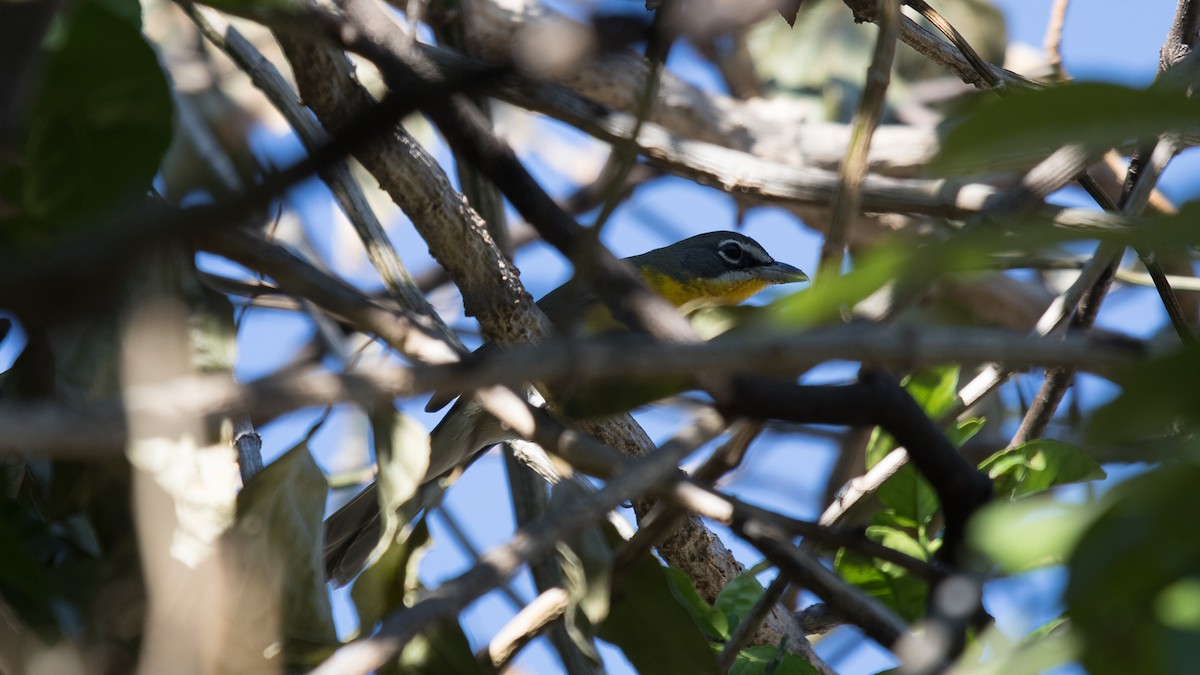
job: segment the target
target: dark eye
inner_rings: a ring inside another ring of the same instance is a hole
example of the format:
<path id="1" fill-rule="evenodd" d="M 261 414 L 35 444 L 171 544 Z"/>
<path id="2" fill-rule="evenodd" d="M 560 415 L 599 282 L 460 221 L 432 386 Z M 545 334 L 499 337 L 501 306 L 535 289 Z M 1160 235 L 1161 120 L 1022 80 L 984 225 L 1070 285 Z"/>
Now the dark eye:
<path id="1" fill-rule="evenodd" d="M 739 263 L 743 255 L 743 249 L 738 243 L 731 241 L 725 241 L 718 247 L 718 252 L 722 258 L 731 263 Z"/>

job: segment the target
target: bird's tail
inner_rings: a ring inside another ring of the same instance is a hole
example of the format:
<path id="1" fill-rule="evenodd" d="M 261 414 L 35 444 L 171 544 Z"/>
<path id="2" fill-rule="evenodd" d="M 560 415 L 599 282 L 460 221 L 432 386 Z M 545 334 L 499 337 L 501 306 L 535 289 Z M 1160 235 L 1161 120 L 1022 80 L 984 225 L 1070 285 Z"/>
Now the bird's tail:
<path id="1" fill-rule="evenodd" d="M 494 444 L 517 438 L 471 397 L 460 398 L 430 434 L 430 462 L 421 488 L 413 498 L 423 503 L 406 502 L 399 511 L 414 515 L 436 499 L 440 491 L 424 489 L 438 477 L 465 463 L 482 450 Z M 371 562 L 370 558 L 384 534 L 377 487 L 374 482 L 325 520 L 325 535 L 324 556 L 326 576 L 340 587 L 349 582 Z"/>

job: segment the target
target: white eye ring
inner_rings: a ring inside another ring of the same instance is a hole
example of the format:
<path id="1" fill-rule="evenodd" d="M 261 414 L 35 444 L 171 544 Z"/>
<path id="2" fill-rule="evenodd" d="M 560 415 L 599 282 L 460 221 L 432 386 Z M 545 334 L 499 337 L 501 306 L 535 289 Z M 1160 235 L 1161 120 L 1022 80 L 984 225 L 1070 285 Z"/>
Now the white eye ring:
<path id="1" fill-rule="evenodd" d="M 745 251 L 741 244 L 735 240 L 731 239 L 727 239 L 720 242 L 717 248 L 717 253 L 722 259 L 731 264 L 738 264 L 742 261 Z"/>

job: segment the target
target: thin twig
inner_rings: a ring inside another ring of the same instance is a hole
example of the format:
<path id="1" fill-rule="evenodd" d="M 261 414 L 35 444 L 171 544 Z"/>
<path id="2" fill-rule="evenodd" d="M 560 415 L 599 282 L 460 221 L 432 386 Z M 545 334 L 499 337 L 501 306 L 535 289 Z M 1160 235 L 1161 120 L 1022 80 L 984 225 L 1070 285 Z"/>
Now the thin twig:
<path id="1" fill-rule="evenodd" d="M 787 576 L 844 614 L 869 637 L 885 648 L 892 649 L 908 631 L 905 622 L 891 610 L 855 587 L 851 586 L 835 573 L 791 544 L 786 533 L 777 527 L 755 520 L 734 524 L 735 531 L 758 549 Z"/>
<path id="2" fill-rule="evenodd" d="M 820 256 L 818 280 L 840 276 L 846 246 L 850 238 L 850 224 L 860 209 L 862 183 L 868 171 L 868 156 L 873 136 L 883 114 L 895 54 L 901 8 L 896 0 L 879 0 L 878 24 L 879 29 L 865 83 L 852 124 L 851 139 L 839 171 L 838 184 L 833 196 L 830 221 Z"/>
<path id="3" fill-rule="evenodd" d="M 1071 0 L 1054 0 L 1054 4 L 1051 9 L 1049 19 L 1047 23 L 1043 44 L 1046 55 L 1047 63 L 1051 68 L 1057 79 L 1064 79 L 1065 75 L 1063 68 L 1063 62 L 1061 48 L 1066 13 Z"/>
<path id="4" fill-rule="evenodd" d="M 996 74 L 994 67 L 988 63 L 978 54 L 964 37 L 943 16 L 922 0 L 904 0 L 905 4 L 913 8 L 947 37 L 959 50 L 967 61 L 987 86 L 993 89 L 997 87 L 1002 81 Z"/>
<path id="5" fill-rule="evenodd" d="M 718 659 L 721 671 L 727 673 L 732 669 L 740 652 L 748 646 L 762 621 L 766 619 L 772 609 L 778 606 L 790 582 L 790 577 L 780 572 L 767 586 L 751 608 L 747 615 L 734 629 L 723 647 Z"/>
<path id="6" fill-rule="evenodd" d="M 675 39 L 675 29 L 672 25 L 677 5 L 676 0 L 664 0 L 655 11 L 645 52 L 646 68 L 641 88 L 639 92 L 634 113 L 635 121 L 628 137 L 622 142 L 613 144 L 608 164 L 612 167 L 607 184 L 602 191 L 604 195 L 602 208 L 593 223 L 591 237 L 598 238 L 601 231 L 625 194 L 625 183 L 636 162 L 639 148 L 638 137 L 654 106 L 665 63 Z"/>
<path id="7" fill-rule="evenodd" d="M 442 521 L 450 533 L 452 538 L 471 560 L 473 564 L 478 564 L 481 558 L 480 552 L 458 522 L 457 518 L 449 510 L 443 502 L 437 509 L 441 516 Z M 499 586 L 502 595 L 519 611 L 525 607 L 526 603 L 507 582 Z"/>
<path id="8" fill-rule="evenodd" d="M 261 452 L 262 440 L 249 419 L 245 417 L 236 417 L 234 424 L 234 433 L 233 444 L 238 454 L 238 465 L 243 487 L 259 472 L 264 468 Z"/>

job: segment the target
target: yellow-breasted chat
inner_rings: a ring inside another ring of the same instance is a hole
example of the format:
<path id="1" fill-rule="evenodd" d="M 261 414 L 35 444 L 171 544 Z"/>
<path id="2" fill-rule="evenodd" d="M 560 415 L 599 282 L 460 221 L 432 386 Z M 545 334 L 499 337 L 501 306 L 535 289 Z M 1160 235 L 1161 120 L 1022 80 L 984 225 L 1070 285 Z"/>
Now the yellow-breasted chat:
<path id="1" fill-rule="evenodd" d="M 697 235 L 670 245 L 625 259 L 639 274 L 644 283 L 686 314 L 705 307 L 736 305 L 772 285 L 804 281 L 809 278 L 797 267 L 774 260 L 755 240 L 736 232 L 720 231 Z M 479 406 L 471 396 L 463 396 L 430 433 L 430 462 L 423 481 L 430 482 L 490 446 L 516 437 Z M 379 507 L 374 483 L 326 520 L 326 567 L 330 576 L 342 584 L 355 575 L 377 542 L 379 530 Z M 587 286 L 575 278 L 544 296 L 537 304 L 556 327 L 563 329 L 577 321 L 589 332 L 621 327 Z M 454 397 L 436 393 L 427 407 L 429 411 L 440 409 Z M 489 343 L 480 350 L 495 349 Z"/>

